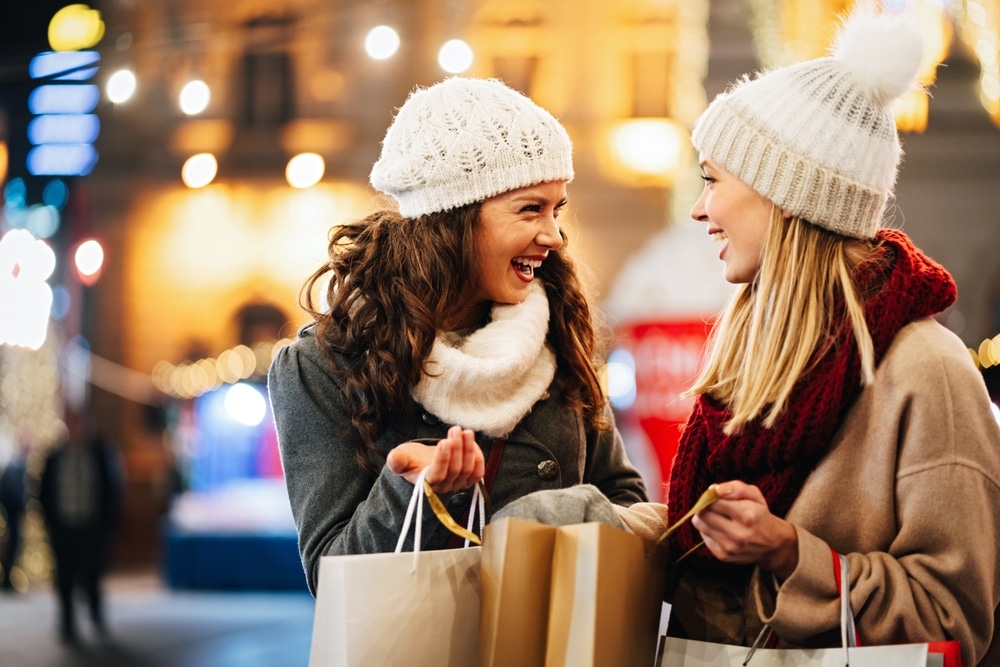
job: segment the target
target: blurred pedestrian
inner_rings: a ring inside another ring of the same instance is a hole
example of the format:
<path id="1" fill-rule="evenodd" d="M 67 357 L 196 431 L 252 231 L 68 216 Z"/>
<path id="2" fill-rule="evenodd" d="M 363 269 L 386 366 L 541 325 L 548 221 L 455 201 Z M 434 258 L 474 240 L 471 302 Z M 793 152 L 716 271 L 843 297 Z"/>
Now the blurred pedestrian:
<path id="1" fill-rule="evenodd" d="M 0 476 L 0 506 L 3 510 L 5 518 L 5 537 L 3 550 L 0 554 L 0 566 L 3 578 L 1 586 L 4 592 L 11 592 L 15 591 L 11 574 L 17 559 L 21 541 L 21 526 L 26 506 L 26 497 L 25 482 L 27 451 L 28 447 L 26 442 L 20 441 L 17 449 Z"/>
<path id="2" fill-rule="evenodd" d="M 45 523 L 55 560 L 56 585 L 60 609 L 60 637 L 66 643 L 75 643 L 78 639 L 73 606 L 75 590 L 81 589 L 87 598 L 91 620 L 99 637 L 106 638 L 107 633 L 102 600 L 101 582 L 106 569 L 111 538 L 119 517 L 122 480 L 117 455 L 108 442 L 96 433 L 85 415 L 68 413 L 66 419 L 67 432 L 65 438 L 48 456 L 41 478 L 39 497 L 45 516 Z"/>

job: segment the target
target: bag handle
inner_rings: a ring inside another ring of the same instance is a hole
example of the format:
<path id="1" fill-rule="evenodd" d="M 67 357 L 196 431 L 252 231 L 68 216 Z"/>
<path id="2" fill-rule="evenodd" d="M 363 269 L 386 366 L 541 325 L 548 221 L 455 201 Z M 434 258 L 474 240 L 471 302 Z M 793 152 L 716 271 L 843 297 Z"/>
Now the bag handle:
<path id="1" fill-rule="evenodd" d="M 840 606 L 840 618 L 842 646 L 844 650 L 845 667 L 849 667 L 850 663 L 849 648 L 857 648 L 860 644 L 850 600 L 850 566 L 846 555 L 841 554 L 831 547 L 834 576 L 838 590 Z M 749 663 L 757 649 L 764 645 L 771 647 L 776 643 L 776 636 L 772 628 L 765 624 L 750 648 L 742 664 L 746 667 Z"/>
<path id="2" fill-rule="evenodd" d="M 420 551 L 423 516 L 423 496 L 426 495 L 434 513 L 449 530 L 465 537 L 467 547 L 470 541 L 481 545 L 481 538 L 472 531 L 476 511 L 471 511 L 468 529 L 462 529 L 449 514 L 443 504 L 426 479 L 429 467 L 425 467 L 418 475 L 407 509 L 402 528 L 394 552 L 400 553 L 414 517 L 416 513 L 416 522 L 414 530 L 414 557 L 411 572 L 416 570 Z M 481 533 L 485 511 L 485 490 L 481 482 L 475 486 L 472 502 L 474 510 L 478 509 Z"/>
<path id="3" fill-rule="evenodd" d="M 494 511 L 490 501 L 489 492 L 495 479 L 506 442 L 505 438 L 494 438 L 491 443 L 485 464 L 485 474 L 481 483 L 486 485 L 481 489 L 486 505 L 487 515 L 482 514 L 481 509 L 480 529 L 479 533 L 482 534 L 482 522 L 485 516 L 492 516 Z M 452 534 L 445 548 L 459 548 L 459 542 L 463 535 L 459 534 Z M 472 504 L 465 511 L 462 518 L 467 519 L 471 530 L 472 519 L 470 515 L 474 513 L 474 508 Z M 464 546 L 469 547 L 469 541 L 466 540 Z"/>

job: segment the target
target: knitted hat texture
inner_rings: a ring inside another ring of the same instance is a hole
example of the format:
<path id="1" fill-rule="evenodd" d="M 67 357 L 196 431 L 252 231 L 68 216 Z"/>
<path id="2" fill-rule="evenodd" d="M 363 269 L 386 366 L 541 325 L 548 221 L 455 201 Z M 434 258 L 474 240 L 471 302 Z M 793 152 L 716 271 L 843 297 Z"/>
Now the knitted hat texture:
<path id="1" fill-rule="evenodd" d="M 404 218 L 414 218 L 480 201 L 508 191 L 539 183 L 573 178 L 572 144 L 565 130 L 554 117 L 527 97 L 497 80 L 453 77 L 427 88 L 415 89 L 397 113 L 383 140 L 381 154 L 370 173 L 370 182 L 376 189 L 394 197 Z"/>
<path id="2" fill-rule="evenodd" d="M 852 14 L 843 23 L 832 55 L 745 78 L 717 97 L 699 118 L 692 132 L 692 142 L 703 157 L 715 162 L 787 212 L 839 234 L 864 239 L 874 238 L 894 187 L 902 154 L 891 106 L 896 99 L 915 86 L 924 46 L 917 30 L 906 17 L 865 11 Z"/>

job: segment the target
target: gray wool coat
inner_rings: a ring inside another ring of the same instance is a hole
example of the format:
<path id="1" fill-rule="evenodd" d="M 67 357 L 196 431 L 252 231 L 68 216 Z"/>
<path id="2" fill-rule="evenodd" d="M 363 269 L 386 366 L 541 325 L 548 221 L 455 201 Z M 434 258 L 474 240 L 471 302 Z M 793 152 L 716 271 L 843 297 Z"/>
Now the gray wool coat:
<path id="1" fill-rule="evenodd" d="M 343 399 L 339 380 L 315 339 L 312 324 L 303 328 L 295 342 L 279 350 L 269 370 L 268 384 L 287 489 L 298 534 L 299 549 L 310 590 L 315 593 L 321 556 L 341 554 L 391 552 L 395 547 L 413 487 L 411 483 L 387 470 L 384 458 L 372 458 L 381 469 L 378 475 L 367 474 L 356 461 L 355 452 L 360 435 L 350 422 L 350 409 Z M 530 492 L 592 483 L 613 503 L 625 506 L 646 500 L 646 490 L 640 474 L 629 461 L 617 429 L 601 432 L 588 428 L 579 414 L 565 407 L 562 400 L 563 383 L 557 375 L 548 392 L 507 437 L 499 468 L 489 495 L 495 511 Z M 404 442 L 416 440 L 432 444 L 445 437 L 449 426 L 414 402 L 413 419 L 400 417 L 387 424 L 376 445 L 383 453 Z M 421 549 L 443 548 L 451 535 L 431 512 L 424 512 Z M 469 508 L 471 494 L 463 491 L 441 496 L 456 521 Z M 477 440 L 487 456 L 493 441 L 478 434 Z M 351 364 L 351 358 L 338 354 L 337 364 Z M 412 549 L 412 536 L 406 541 L 406 549 Z M 606 416 L 614 424 L 610 408 Z"/>

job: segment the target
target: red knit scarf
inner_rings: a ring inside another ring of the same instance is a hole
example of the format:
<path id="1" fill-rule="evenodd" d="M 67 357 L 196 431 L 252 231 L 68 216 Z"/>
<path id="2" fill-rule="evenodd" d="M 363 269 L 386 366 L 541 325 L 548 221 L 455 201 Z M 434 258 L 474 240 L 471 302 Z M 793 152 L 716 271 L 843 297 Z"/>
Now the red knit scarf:
<path id="1" fill-rule="evenodd" d="M 836 307 L 834 321 L 844 321 L 839 342 L 823 355 L 813 369 L 796 384 L 784 411 L 771 428 L 762 427 L 761 418 L 745 424 L 740 434 L 725 435 L 722 430 L 730 415 L 726 407 L 705 395 L 699 396 L 682 434 L 672 468 L 668 491 L 668 515 L 677 518 L 693 506 L 701 493 L 713 483 L 737 479 L 759 486 L 773 515 L 785 517 L 808 475 L 829 445 L 831 438 L 862 389 L 859 353 L 841 301 Z M 876 364 L 882 359 L 898 331 L 908 323 L 942 311 L 956 300 L 956 285 L 945 269 L 918 250 L 901 231 L 881 230 L 874 260 L 860 263 L 854 272 L 855 286 L 864 299 L 865 318 L 873 340 Z M 697 531 L 688 523 L 671 538 L 671 553 L 676 558 L 702 541 Z M 692 556 L 695 562 L 707 564 L 718 561 L 703 547 Z"/>

